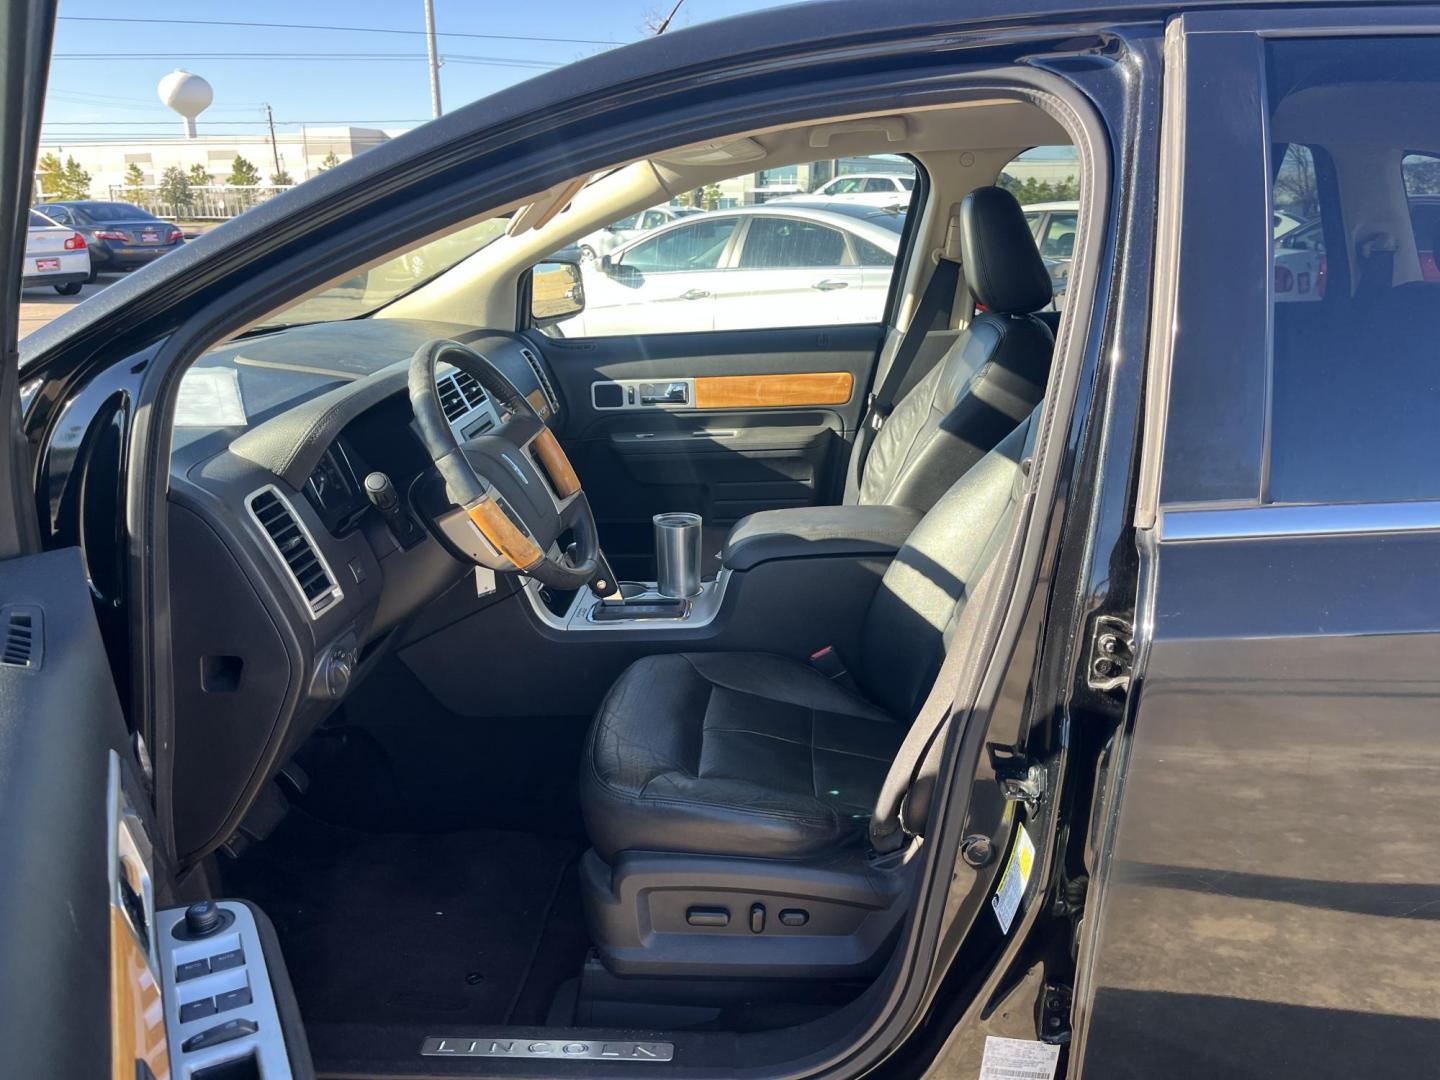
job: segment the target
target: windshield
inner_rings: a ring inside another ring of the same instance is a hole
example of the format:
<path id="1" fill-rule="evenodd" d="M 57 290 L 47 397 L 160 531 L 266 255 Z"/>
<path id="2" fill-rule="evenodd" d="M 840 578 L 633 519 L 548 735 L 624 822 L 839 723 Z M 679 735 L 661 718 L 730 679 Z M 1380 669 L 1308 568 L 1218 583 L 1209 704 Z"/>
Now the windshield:
<path id="1" fill-rule="evenodd" d="M 126 221 L 138 219 L 153 219 L 154 215 L 136 206 L 125 203 L 86 203 L 78 207 L 89 218 L 98 222 L 107 222 Z"/>
<path id="2" fill-rule="evenodd" d="M 477 223 L 407 251 L 292 306 L 278 311 L 261 323 L 260 327 L 344 320 L 367 315 L 416 288 L 484 248 L 504 234 L 509 222 L 509 217 L 497 217 Z"/>

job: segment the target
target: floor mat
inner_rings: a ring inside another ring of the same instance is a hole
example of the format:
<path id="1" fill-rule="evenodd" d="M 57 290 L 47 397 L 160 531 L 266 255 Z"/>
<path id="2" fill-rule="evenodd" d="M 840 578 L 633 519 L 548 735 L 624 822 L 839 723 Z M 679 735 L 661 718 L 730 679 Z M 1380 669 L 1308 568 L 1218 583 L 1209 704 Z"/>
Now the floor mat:
<path id="1" fill-rule="evenodd" d="M 274 921 L 306 1025 L 487 1025 L 527 1021 L 558 983 L 578 971 L 583 955 L 574 931 L 583 925 L 576 892 L 567 885 L 581 846 L 572 838 L 478 829 L 438 834 L 368 833 L 334 826 L 293 811 L 270 838 L 223 867 L 227 893 L 257 902 Z"/>

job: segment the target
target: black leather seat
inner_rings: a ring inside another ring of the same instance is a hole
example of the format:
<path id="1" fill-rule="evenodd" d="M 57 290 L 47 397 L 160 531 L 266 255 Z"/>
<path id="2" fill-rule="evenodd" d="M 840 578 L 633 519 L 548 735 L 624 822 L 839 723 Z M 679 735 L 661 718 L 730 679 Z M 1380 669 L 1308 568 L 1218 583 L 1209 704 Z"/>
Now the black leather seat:
<path id="1" fill-rule="evenodd" d="M 900 505 L 928 511 L 952 484 L 1023 421 L 1043 396 L 1055 344 L 1050 324 L 1035 314 L 1052 300 L 1052 283 L 1019 204 L 1009 192 L 995 186 L 972 190 L 961 203 L 959 215 L 962 263 L 969 288 L 985 311 L 978 313 L 935 366 L 897 404 L 871 442 L 856 489 L 848 494 L 847 503 Z"/>
<path id="2" fill-rule="evenodd" d="M 1012 521 L 1023 476 L 1020 464 L 1036 421 L 1031 417 L 1015 429 L 924 516 L 888 568 L 865 614 L 860 655 L 849 658 L 857 689 L 849 690 L 795 659 L 758 653 L 689 653 L 646 657 L 627 669 L 612 688 L 594 723 L 582 763 L 581 796 L 587 829 L 597 853 L 608 862 L 621 852 L 678 852 L 794 860 L 861 840 L 888 768 L 937 673 L 967 598 L 967 586 L 988 566 Z"/>

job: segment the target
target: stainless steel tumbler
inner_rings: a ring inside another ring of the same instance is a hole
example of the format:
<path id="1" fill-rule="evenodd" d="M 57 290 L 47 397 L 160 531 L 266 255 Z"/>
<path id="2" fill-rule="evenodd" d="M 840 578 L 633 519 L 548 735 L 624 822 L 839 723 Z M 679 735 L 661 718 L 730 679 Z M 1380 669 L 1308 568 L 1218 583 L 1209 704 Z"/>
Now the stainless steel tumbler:
<path id="1" fill-rule="evenodd" d="M 670 512 L 655 515 L 653 519 L 656 547 L 658 592 L 667 597 L 691 597 L 701 592 L 701 534 L 702 519 L 700 515 L 686 512 Z"/>

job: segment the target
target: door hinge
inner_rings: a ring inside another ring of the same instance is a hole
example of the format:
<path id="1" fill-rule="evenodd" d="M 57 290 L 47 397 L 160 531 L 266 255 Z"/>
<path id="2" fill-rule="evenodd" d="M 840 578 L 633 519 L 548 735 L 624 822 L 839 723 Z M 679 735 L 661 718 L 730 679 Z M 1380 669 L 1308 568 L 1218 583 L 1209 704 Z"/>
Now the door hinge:
<path id="1" fill-rule="evenodd" d="M 1087 684 L 1091 689 L 1101 692 L 1118 691 L 1122 694 L 1128 691 L 1133 671 L 1135 643 L 1133 626 L 1128 620 L 1115 616 L 1100 616 L 1096 621 L 1093 633 L 1087 672 Z"/>
<path id="2" fill-rule="evenodd" d="M 1043 1042 L 1059 1045 L 1069 1044 L 1072 1036 L 1071 1025 L 1072 988 L 1068 985 L 1047 983 L 1044 988 L 1041 1004 L 1040 1037 Z"/>

